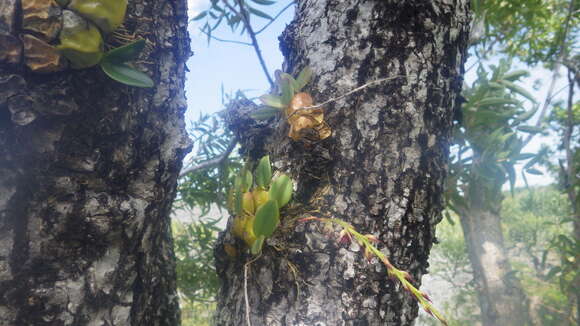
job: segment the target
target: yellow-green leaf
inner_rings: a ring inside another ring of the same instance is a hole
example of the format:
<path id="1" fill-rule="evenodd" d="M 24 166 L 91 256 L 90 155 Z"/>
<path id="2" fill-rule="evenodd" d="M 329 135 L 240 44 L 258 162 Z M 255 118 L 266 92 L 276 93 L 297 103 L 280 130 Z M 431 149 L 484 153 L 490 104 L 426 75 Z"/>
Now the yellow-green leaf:
<path id="1" fill-rule="evenodd" d="M 293 189 L 292 180 L 287 176 L 282 174 L 275 179 L 273 181 L 270 188 L 269 193 L 271 199 L 276 200 L 280 208 L 284 207 L 290 200 L 292 196 Z"/>

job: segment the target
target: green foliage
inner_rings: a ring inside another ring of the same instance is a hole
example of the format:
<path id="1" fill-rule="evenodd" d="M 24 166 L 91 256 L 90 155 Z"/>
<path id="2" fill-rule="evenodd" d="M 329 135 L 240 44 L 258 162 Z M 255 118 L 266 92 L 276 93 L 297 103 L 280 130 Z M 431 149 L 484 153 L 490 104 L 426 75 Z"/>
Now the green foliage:
<path id="1" fill-rule="evenodd" d="M 192 21 L 200 21 L 204 18 L 206 21 L 201 30 L 207 37 L 209 43 L 212 37 L 212 33 L 224 22 L 231 28 L 232 32 L 239 31 L 241 25 L 241 34 L 247 31 L 247 30 L 243 23 L 245 15 L 249 21 L 254 17 L 265 19 L 270 21 L 274 19 L 271 15 L 257 8 L 256 5 L 263 6 L 269 6 L 275 4 L 276 1 L 261 0 L 239 1 L 233 1 L 233 5 L 224 1 L 216 0 L 211 0 L 211 7 L 199 13 Z"/>
<path id="2" fill-rule="evenodd" d="M 264 240 L 272 235 L 280 223 L 280 209 L 287 205 L 291 198 L 293 191 L 293 187 L 291 179 L 285 175 L 281 174 L 272 180 L 272 173 L 268 156 L 264 156 L 259 162 L 254 172 L 256 177 L 253 178 L 247 164 L 237 177 L 234 185 L 229 191 L 232 195 L 232 200 L 233 207 L 229 207 L 231 213 L 235 216 L 232 230 L 234 235 L 240 239 L 245 241 L 247 245 L 251 250 L 253 254 L 259 253 L 262 247 Z M 254 179 L 257 185 L 253 187 Z"/>
<path id="3" fill-rule="evenodd" d="M 252 112 L 252 117 L 257 120 L 263 120 L 271 118 L 289 106 L 294 95 L 302 90 L 310 80 L 312 76 L 312 70 L 308 67 L 304 67 L 296 79 L 289 74 L 277 71 L 276 76 L 276 83 L 279 93 L 271 94 L 265 94 L 259 97 L 259 98 L 263 105 L 260 109 L 253 113 Z"/>
<path id="4" fill-rule="evenodd" d="M 271 182 L 272 177 L 272 173 L 270 161 L 268 154 L 260 160 L 256 169 L 256 184 L 260 187 L 265 189 L 269 187 Z"/>
<path id="5" fill-rule="evenodd" d="M 510 80 L 515 80 L 526 75 L 523 71 L 509 71 L 510 63 L 501 59 L 498 66 L 491 66 L 491 77 L 481 64 L 478 70 L 478 78 L 471 87 L 465 89 L 463 95 L 466 100 L 462 107 L 462 118 L 454 128 L 455 153 L 452 158 L 447 186 L 446 198 L 449 208 L 461 214 L 466 212 L 472 204 L 472 200 L 480 200 L 491 209 L 501 201 L 501 186 L 508 181 L 513 190 L 516 178 L 515 164 L 531 159 L 525 167 L 527 173 L 539 173 L 532 167 L 545 153 L 534 154 L 521 152 L 524 145 L 523 140 L 518 136 L 518 132 L 539 132 L 535 127 L 523 125 L 532 115 L 530 111 L 535 112 L 536 108 L 526 111 L 518 98 L 534 99 L 529 93 Z"/>
<path id="6" fill-rule="evenodd" d="M 513 196 L 506 196 L 502 203 L 501 209 L 503 218 L 502 223 L 506 247 L 514 270 L 522 282 L 522 286 L 528 297 L 533 299 L 534 304 L 531 308 L 540 319 L 540 325 L 550 326 L 573 325 L 569 322 L 575 311 L 570 309 L 567 294 L 571 291 L 577 291 L 570 284 L 562 281 L 560 276 L 566 271 L 566 280 L 571 280 L 574 276 L 572 272 L 578 273 L 577 268 L 573 271 L 565 260 L 569 261 L 574 253 L 578 257 L 578 248 L 574 249 L 570 240 L 572 229 L 569 218 L 570 206 L 566 197 L 553 187 L 538 187 L 529 189 L 516 189 Z M 431 274 L 438 279 L 442 279 L 454 293 L 453 299 L 445 304 L 444 313 L 451 318 L 450 325 L 472 325 L 479 321 L 476 292 L 471 281 L 473 275 L 467 254 L 461 228 L 458 224 L 453 225 L 445 221 L 438 225 L 437 234 L 440 243 L 433 248 L 431 259 Z M 555 242 L 564 241 L 569 251 L 563 255 Z"/>
<path id="7" fill-rule="evenodd" d="M 207 214 L 212 206 L 222 209 L 226 207 L 226 196 L 222 195 L 233 185 L 236 176 L 242 167 L 241 159 L 235 155 L 230 155 L 218 164 L 185 175 L 180 178 L 178 188 L 178 199 L 175 205 L 182 206 L 195 207 L 201 209 L 201 215 Z M 220 157 L 227 151 L 233 140 L 233 135 L 228 131 L 223 129 L 223 122 L 219 116 L 213 115 L 200 115 L 199 120 L 192 123 L 189 133 L 193 143 L 192 156 L 187 166 L 197 166 Z"/>
<path id="8" fill-rule="evenodd" d="M 480 41 L 480 46 L 484 48 L 491 47 L 499 43 L 504 53 L 517 57 L 524 62 L 531 64 L 542 62 L 552 62 L 556 59 L 563 40 L 565 28 L 565 22 L 569 13 L 570 1 L 558 0 L 473 0 L 471 4 L 476 17 L 476 21 L 483 27 L 485 36 Z M 565 41 L 564 51 L 568 54 L 574 45 L 574 39 L 578 33 L 579 15 L 572 15 L 570 25 L 573 29 L 572 33 L 574 37 Z M 575 8 L 579 7 L 577 2 Z"/>
<path id="9" fill-rule="evenodd" d="M 213 248 L 217 233 L 221 230 L 216 226 L 220 219 L 211 219 L 190 223 L 183 223 L 175 220 L 172 225 L 174 240 L 174 246 L 177 262 L 176 266 L 177 276 L 177 281 L 180 295 L 190 301 L 212 301 L 218 289 L 219 285 L 218 279 L 213 264 L 207 263 L 213 260 Z"/>

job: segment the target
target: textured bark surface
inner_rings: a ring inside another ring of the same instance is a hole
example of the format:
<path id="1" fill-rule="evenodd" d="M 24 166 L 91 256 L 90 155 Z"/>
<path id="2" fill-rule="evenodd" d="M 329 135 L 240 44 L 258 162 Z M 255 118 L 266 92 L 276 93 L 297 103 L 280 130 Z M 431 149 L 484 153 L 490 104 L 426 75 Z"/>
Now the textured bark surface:
<path id="1" fill-rule="evenodd" d="M 504 325 L 509 326 L 528 325 L 528 303 L 517 276 L 513 274 L 507 253 L 504 245 L 499 208 L 490 207 L 490 203 L 502 203 L 500 188 L 493 196 L 497 196 L 499 193 L 500 198 L 488 198 L 482 189 L 486 186 L 484 181 L 471 185 L 469 202 L 470 206 L 469 211 L 463 212 L 460 218 L 470 261 L 474 272 L 474 279 L 480 307 L 482 324 L 486 326 Z"/>
<path id="2" fill-rule="evenodd" d="M 125 26 L 128 31 L 149 41 L 139 66 L 156 80 L 156 88 L 140 89 L 120 84 L 106 77 L 98 67 L 82 70 L 42 75 L 32 73 L 15 64 L 0 64 L 1 97 L 0 102 L 0 326 L 43 325 L 180 325 L 169 214 L 175 193 L 176 179 L 189 144 L 184 128 L 183 115 L 186 106 L 183 88 L 185 61 L 189 55 L 189 41 L 186 30 L 186 0 L 162 1 L 130 0 Z M 0 8 L 17 8 L 2 1 Z"/>
<path id="3" fill-rule="evenodd" d="M 376 235 L 382 242 L 380 248 L 397 267 L 410 271 L 417 281 L 427 272 L 429 251 L 435 239 L 435 226 L 440 220 L 443 181 L 447 162 L 452 114 L 461 85 L 469 18 L 467 1 L 363 1 L 299 0 L 295 20 L 289 25 L 281 38 L 281 48 L 286 58 L 285 70 L 295 75 L 306 65 L 314 70 L 314 78 L 307 88 L 317 103 L 337 96 L 365 83 L 386 77 L 401 75 L 397 80 L 373 85 L 347 98 L 328 105 L 324 115 L 334 134 L 329 139 L 315 143 L 294 142 L 288 136 L 288 124 L 282 119 L 272 122 L 270 126 L 254 125 L 244 117 L 251 108 L 249 103 L 231 107 L 229 121 L 242 143 L 244 153 L 255 159 L 266 152 L 270 153 L 276 168 L 291 175 L 297 186 L 295 201 L 305 206 L 283 214 L 281 228 L 267 243 L 261 257 L 251 264 L 247 281 L 252 325 L 411 325 L 417 314 L 417 303 L 396 283 L 388 280 L 384 267 L 378 262 L 366 263 L 358 246 L 354 244 L 347 247 L 337 245 L 338 229 L 328 229 L 314 222 L 292 224 L 292 217 L 313 215 L 337 217 L 350 222 L 362 232 Z M 244 285 L 243 264 L 249 257 L 228 258 L 219 245 L 216 254 L 218 272 L 223 282 L 216 317 L 217 325 L 245 325 Z M 220 240 L 227 241 L 228 235 L 224 234 Z"/>

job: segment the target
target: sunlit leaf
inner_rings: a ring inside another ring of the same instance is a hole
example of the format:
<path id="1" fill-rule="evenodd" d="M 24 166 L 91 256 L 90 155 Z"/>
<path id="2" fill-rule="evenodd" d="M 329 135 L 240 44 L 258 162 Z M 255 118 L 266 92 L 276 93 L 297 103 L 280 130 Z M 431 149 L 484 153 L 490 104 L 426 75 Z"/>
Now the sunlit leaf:
<path id="1" fill-rule="evenodd" d="M 261 96 L 260 95 L 259 99 L 264 105 L 280 109 L 282 109 L 286 107 L 287 106 L 282 103 L 282 98 L 279 96 L 271 94 L 265 94 Z"/>
<path id="2" fill-rule="evenodd" d="M 271 181 L 272 175 L 270 160 L 268 155 L 262 157 L 257 166 L 255 174 L 256 176 L 256 181 L 257 185 L 263 188 L 265 188 L 269 187 Z"/>
<path id="3" fill-rule="evenodd" d="M 293 189 L 292 180 L 286 175 L 282 174 L 275 178 L 272 183 L 269 192 L 270 198 L 277 201 L 278 207 L 282 208 L 289 202 L 292 196 Z"/>
<path id="4" fill-rule="evenodd" d="M 280 110 L 276 108 L 268 106 L 264 106 L 259 108 L 255 111 L 249 114 L 251 115 L 249 116 L 256 120 L 265 120 L 269 119 L 273 117 L 277 114 L 280 113 Z"/>
<path id="5" fill-rule="evenodd" d="M 511 90 L 527 98 L 531 101 L 535 103 L 536 101 L 532 94 L 523 88 L 509 81 L 505 80 L 501 80 L 498 82 L 504 85 Z"/>
<path id="6" fill-rule="evenodd" d="M 516 70 L 502 76 L 502 78 L 503 80 L 514 81 L 520 78 L 521 77 L 525 77 L 529 76 L 529 72 L 526 70 Z"/>

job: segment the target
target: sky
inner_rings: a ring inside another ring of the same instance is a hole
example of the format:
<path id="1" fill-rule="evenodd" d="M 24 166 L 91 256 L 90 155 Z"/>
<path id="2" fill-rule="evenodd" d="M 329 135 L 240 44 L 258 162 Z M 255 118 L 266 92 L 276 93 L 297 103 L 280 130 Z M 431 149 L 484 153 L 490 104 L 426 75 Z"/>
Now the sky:
<path id="1" fill-rule="evenodd" d="M 226 94 L 232 94 L 239 89 L 244 90 L 248 97 L 260 96 L 268 91 L 269 85 L 261 69 L 253 48 L 249 46 L 220 42 L 212 39 L 208 47 L 207 37 L 198 30 L 206 22 L 202 20 L 198 22 L 190 22 L 189 27 L 190 36 L 192 41 L 191 46 L 194 54 L 187 63 L 189 70 L 186 83 L 186 93 L 188 100 L 188 109 L 186 113 L 186 122 L 195 121 L 201 113 L 214 113 L 222 109 L 222 85 Z M 258 40 L 269 71 L 280 69 L 283 58 L 278 48 L 278 37 L 293 17 L 294 11 L 292 6 L 287 10 L 264 32 L 258 35 Z M 523 84 L 524 88 L 531 92 L 542 104 L 546 97 L 547 89 L 552 76 L 550 72 L 540 67 L 530 69 L 531 78 L 527 78 Z M 226 24 L 222 22 L 222 26 L 213 32 L 214 36 L 225 39 L 249 42 L 249 36 L 232 33 Z M 544 144 L 553 144 L 558 140 L 553 137 L 535 137 L 533 141 L 525 148 L 524 152 L 535 152 Z M 189 17 L 194 17 L 202 11 L 210 6 L 210 0 L 189 0 Z M 527 174 L 527 178 L 530 185 L 545 185 L 553 182 L 553 178 L 547 175 L 540 176 Z M 258 8 L 269 13 L 276 13 L 288 4 L 291 0 L 281 0 L 275 5 Z M 475 68 L 467 72 L 465 78 L 469 85 L 475 78 Z M 259 18 L 253 20 L 253 24 L 259 27 L 264 25 L 269 21 Z M 559 90 L 566 86 L 565 78 L 560 78 L 555 90 Z M 520 187 L 525 185 L 519 171 L 516 186 Z M 543 85 L 537 90 L 533 88 L 537 80 Z M 560 97 L 565 96 L 567 91 L 560 92 Z M 471 66 L 469 59 L 465 67 Z"/>

